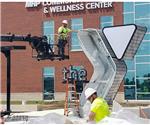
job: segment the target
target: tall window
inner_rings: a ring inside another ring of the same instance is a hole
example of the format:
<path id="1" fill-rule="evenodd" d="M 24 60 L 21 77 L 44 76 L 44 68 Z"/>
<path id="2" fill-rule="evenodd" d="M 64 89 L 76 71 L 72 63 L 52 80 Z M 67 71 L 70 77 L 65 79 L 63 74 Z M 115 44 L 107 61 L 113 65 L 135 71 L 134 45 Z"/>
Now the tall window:
<path id="1" fill-rule="evenodd" d="M 76 88 L 78 93 L 82 93 L 83 89 L 83 82 L 78 81 L 77 85 L 76 83 Z M 73 66 L 73 69 L 75 69 L 79 72 L 80 69 L 85 68 L 82 66 Z"/>
<path id="2" fill-rule="evenodd" d="M 43 35 L 47 36 L 48 40 L 49 43 L 53 44 L 54 42 L 54 21 L 52 20 L 50 21 L 44 21 L 43 24 Z"/>
<path id="3" fill-rule="evenodd" d="M 83 90 L 83 88 L 85 85 L 86 84 L 82 81 L 78 81 L 76 84 L 77 97 L 80 98 L 81 94 Z M 79 73 L 80 70 L 85 68 L 82 66 L 73 66 L 72 68 L 78 71 L 78 73 Z M 79 75 L 79 74 L 78 74 L 78 75 Z"/>
<path id="4" fill-rule="evenodd" d="M 100 24 L 101 22 L 100 26 L 101 30 L 103 27 L 109 26 L 113 26 L 113 16 L 101 16 L 100 19 Z"/>
<path id="5" fill-rule="evenodd" d="M 76 32 L 72 32 L 71 39 L 71 50 L 76 51 L 81 50 L 80 43 L 79 45 L 79 40 L 77 36 L 77 33 Z M 83 19 L 81 18 L 75 18 L 71 19 L 71 29 L 74 30 L 78 30 L 83 29 Z"/>
<path id="6" fill-rule="evenodd" d="M 124 24 L 129 24 L 134 23 L 142 26 L 146 26 L 147 27 L 147 31 L 145 36 L 133 60 L 126 60 L 127 68 L 128 70 L 125 79 L 125 86 L 124 84 L 125 92 L 125 99 L 135 99 L 139 100 L 150 99 L 150 22 L 150 13 L 149 15 L 150 9 L 150 3 L 148 2 L 125 2 L 124 5 Z"/>
<path id="7" fill-rule="evenodd" d="M 44 88 L 43 86 L 44 90 L 43 96 L 44 100 L 49 100 L 54 99 L 54 77 L 55 79 L 54 67 L 44 67 L 43 72 L 43 76 Z"/>

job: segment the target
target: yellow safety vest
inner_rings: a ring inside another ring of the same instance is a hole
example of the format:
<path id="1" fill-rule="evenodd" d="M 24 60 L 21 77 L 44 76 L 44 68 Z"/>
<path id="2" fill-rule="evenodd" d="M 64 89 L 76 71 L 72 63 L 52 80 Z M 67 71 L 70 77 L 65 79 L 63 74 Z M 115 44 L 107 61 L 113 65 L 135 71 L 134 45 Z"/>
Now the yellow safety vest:
<path id="1" fill-rule="evenodd" d="M 63 27 L 64 26 L 59 27 L 58 31 L 59 37 L 59 39 L 61 39 L 66 40 L 67 36 L 67 32 L 68 34 L 71 30 L 71 29 Z"/>
<path id="2" fill-rule="evenodd" d="M 94 112 L 95 114 L 95 118 L 94 119 L 96 123 L 103 119 L 105 117 L 109 115 L 110 114 L 109 107 L 107 103 L 103 98 L 97 97 L 93 102 L 91 106 L 91 112 Z"/>

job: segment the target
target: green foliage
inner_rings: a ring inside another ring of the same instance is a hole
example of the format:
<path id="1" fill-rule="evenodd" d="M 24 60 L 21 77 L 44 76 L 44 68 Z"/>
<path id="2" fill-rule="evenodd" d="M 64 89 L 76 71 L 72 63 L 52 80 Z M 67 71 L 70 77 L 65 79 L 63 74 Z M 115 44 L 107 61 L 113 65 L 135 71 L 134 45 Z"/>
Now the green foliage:
<path id="1" fill-rule="evenodd" d="M 15 105 L 19 105 L 23 103 L 20 101 L 12 101 L 10 102 L 13 106 L 13 103 Z M 4 101 L 0 101 L 0 104 L 6 104 L 8 102 Z"/>

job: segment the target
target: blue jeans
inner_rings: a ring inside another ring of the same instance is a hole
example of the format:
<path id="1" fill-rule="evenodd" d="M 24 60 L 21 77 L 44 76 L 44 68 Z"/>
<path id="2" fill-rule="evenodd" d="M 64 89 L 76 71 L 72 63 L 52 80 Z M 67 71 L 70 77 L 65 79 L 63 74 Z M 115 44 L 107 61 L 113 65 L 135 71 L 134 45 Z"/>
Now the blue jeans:
<path id="1" fill-rule="evenodd" d="M 61 55 L 63 58 L 65 54 L 64 55 L 65 50 L 65 46 L 67 42 L 67 40 L 59 39 L 58 42 L 58 55 Z"/>

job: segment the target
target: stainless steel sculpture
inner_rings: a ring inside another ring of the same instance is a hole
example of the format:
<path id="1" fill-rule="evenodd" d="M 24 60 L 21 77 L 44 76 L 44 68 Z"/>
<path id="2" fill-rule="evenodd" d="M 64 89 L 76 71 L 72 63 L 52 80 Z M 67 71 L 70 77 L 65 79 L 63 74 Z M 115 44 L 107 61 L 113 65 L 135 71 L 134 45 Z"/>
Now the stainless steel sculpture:
<path id="1" fill-rule="evenodd" d="M 133 59 L 134 56 L 146 32 L 146 27 L 144 27 L 138 26 L 134 24 L 129 24 L 131 25 L 126 25 L 107 27 L 103 28 L 103 30 L 93 29 L 85 29 L 81 30 L 78 32 L 78 36 L 82 49 L 89 60 L 92 64 L 94 69 L 94 72 L 89 82 L 84 89 L 81 95 L 80 102 L 80 115 L 82 115 L 82 108 L 86 101 L 84 93 L 85 89 L 89 87 L 95 88 L 97 91 L 98 96 L 105 98 L 108 102 L 111 105 L 118 91 L 120 85 L 125 75 L 127 70 L 126 65 L 124 61 L 124 59 Z"/>

